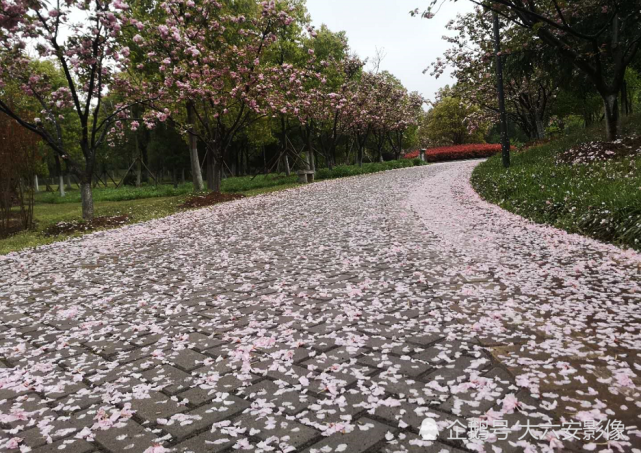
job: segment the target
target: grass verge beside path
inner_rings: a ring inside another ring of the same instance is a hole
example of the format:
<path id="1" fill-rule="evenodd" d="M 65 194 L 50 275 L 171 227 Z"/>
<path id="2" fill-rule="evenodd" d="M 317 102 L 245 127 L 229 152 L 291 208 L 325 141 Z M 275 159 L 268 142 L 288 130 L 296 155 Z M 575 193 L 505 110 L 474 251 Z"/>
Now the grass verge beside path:
<path id="1" fill-rule="evenodd" d="M 117 189 L 113 187 L 99 187 L 94 189 L 93 196 L 95 202 L 122 201 L 142 199 L 174 197 L 193 193 L 193 184 L 190 182 L 178 185 L 178 187 L 168 184 L 158 186 L 151 184 L 140 187 L 122 186 Z M 243 193 L 258 190 L 296 184 L 298 179 L 295 172 L 291 176 L 279 175 L 265 175 L 234 177 L 224 179 L 221 184 L 221 193 Z M 319 169 L 316 174 L 316 180 L 332 179 L 384 171 L 393 169 L 410 167 L 418 164 L 418 160 L 410 161 L 404 160 L 379 163 L 366 163 L 363 167 L 342 165 L 335 167 L 331 170 L 325 169 Z M 41 192 L 36 195 L 36 203 L 61 204 L 67 204 L 80 203 L 80 191 L 74 186 L 63 198 L 56 192 Z"/>
<path id="2" fill-rule="evenodd" d="M 114 188 L 99 188 L 94 190 L 95 217 L 129 215 L 131 224 L 168 216 L 180 211 L 179 207 L 193 191 L 192 183 L 185 183 L 176 188 L 170 185 Z M 34 216 L 36 220 L 36 229 L 24 232 L 0 240 L 0 255 L 63 240 L 69 237 L 79 236 L 83 233 L 77 233 L 71 236 L 45 236 L 42 231 L 60 222 L 68 222 L 81 219 L 80 193 L 76 190 L 67 191 L 67 196 L 62 198 L 56 193 L 37 193 L 34 209 Z M 298 186 L 297 177 L 294 173 L 290 178 L 283 175 L 260 175 L 255 178 L 249 177 L 226 178 L 222 183 L 222 193 L 241 193 L 247 197 L 292 188 Z M 404 161 L 364 164 L 362 168 L 355 166 L 337 166 L 333 170 L 319 169 L 316 175 L 317 180 L 333 179 L 420 165 L 420 162 Z"/>
<path id="3" fill-rule="evenodd" d="M 621 246 L 641 250 L 641 155 L 612 160 L 572 165 L 558 162 L 557 157 L 579 143 L 601 140 L 601 129 L 585 131 L 580 135 L 569 136 L 519 153 L 513 153 L 511 169 L 503 169 L 500 156 L 494 156 L 478 166 L 472 175 L 472 183 L 476 191 L 486 200 L 514 213 L 536 222 L 552 225 L 572 233 L 578 233 Z M 624 126 L 624 134 L 641 134 L 640 117 L 630 119 Z"/>

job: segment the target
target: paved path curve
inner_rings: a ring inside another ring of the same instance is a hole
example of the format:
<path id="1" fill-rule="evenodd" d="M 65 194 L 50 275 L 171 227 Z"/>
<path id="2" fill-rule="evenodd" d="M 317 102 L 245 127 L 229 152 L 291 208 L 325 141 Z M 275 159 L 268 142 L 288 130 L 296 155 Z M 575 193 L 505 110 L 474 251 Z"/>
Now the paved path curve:
<path id="1" fill-rule="evenodd" d="M 0 448 L 39 452 L 294 452 L 358 452 L 556 451 L 620 449 L 639 453 L 641 400 L 639 388 L 641 336 L 639 255 L 524 221 L 480 200 L 468 183 L 475 161 L 408 169 L 321 183 L 111 231 L 0 258 Z M 562 425 L 572 420 L 583 423 L 620 421 L 629 427 L 622 433 L 611 424 L 610 440 L 564 440 L 560 429 L 523 429 L 523 425 Z M 419 434 L 424 419 L 433 419 L 440 429 L 439 441 L 425 441 Z M 448 429 L 454 423 L 468 427 L 468 433 Z M 475 436 L 479 420 L 491 426 Z"/>

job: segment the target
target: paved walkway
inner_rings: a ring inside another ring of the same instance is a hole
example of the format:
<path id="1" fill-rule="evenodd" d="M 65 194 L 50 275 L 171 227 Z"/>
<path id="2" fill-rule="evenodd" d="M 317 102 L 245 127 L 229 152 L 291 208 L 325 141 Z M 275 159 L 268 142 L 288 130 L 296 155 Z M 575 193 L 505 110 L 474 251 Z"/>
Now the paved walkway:
<path id="1" fill-rule="evenodd" d="M 299 189 L 248 199 L 91 236 L 3 258 L 0 263 L 0 448 L 39 452 L 321 452 L 391 452 L 528 451 L 641 451 L 640 412 L 641 287 L 639 255 L 526 222 L 480 200 L 468 184 L 474 161 L 387 172 L 370 176 L 319 183 Z M 432 419 L 440 430 L 439 441 L 429 441 L 419 435 L 424 419 Z M 599 425 L 600 439 L 586 438 L 586 429 Z M 467 432 L 449 428 L 454 423 L 467 428 Z M 610 443 L 602 436 L 609 425 Z"/>

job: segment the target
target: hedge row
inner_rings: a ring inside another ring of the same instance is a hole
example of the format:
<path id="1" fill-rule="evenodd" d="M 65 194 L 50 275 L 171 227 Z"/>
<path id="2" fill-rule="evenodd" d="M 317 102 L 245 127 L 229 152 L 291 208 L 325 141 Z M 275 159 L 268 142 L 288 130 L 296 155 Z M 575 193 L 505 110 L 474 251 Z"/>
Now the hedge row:
<path id="1" fill-rule="evenodd" d="M 432 148 L 426 150 L 426 162 L 439 162 L 455 160 L 481 158 L 490 157 L 501 152 L 501 144 L 467 144 L 461 145 Z M 405 154 L 404 159 L 414 159 L 419 157 L 419 149 Z"/>

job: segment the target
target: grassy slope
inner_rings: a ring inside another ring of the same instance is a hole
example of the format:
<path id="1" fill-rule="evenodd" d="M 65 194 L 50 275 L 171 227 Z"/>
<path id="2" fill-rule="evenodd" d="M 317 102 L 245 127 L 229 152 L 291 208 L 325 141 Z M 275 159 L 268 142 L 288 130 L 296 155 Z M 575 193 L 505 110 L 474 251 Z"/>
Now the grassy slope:
<path id="1" fill-rule="evenodd" d="M 112 216 L 125 214 L 129 215 L 133 222 L 141 222 L 170 215 L 178 212 L 177 206 L 183 203 L 194 188 L 190 182 L 175 189 L 170 185 L 156 186 L 110 188 L 94 189 L 95 216 Z M 67 237 L 46 237 L 42 233 L 46 228 L 59 222 L 77 220 L 81 220 L 80 194 L 78 190 L 70 190 L 65 198 L 60 198 L 57 193 L 37 193 L 34 213 L 37 223 L 35 230 L 17 234 L 0 241 L 0 255 L 65 239 Z M 265 176 L 261 175 L 255 178 L 249 177 L 228 178 L 222 182 L 222 192 L 239 193 L 249 196 L 297 187 L 297 176 Z M 330 171 L 326 169 L 319 169 L 316 176 L 318 180 L 338 178 L 412 166 L 415 162 L 406 160 L 382 163 L 364 164 L 362 168 L 351 166 L 339 166 Z"/>
<path id="2" fill-rule="evenodd" d="M 556 140 L 550 143 L 532 148 L 524 152 L 513 154 L 512 167 L 507 171 L 502 168 L 500 156 L 495 156 L 475 169 L 472 179 L 475 188 L 483 198 L 507 210 L 537 222 L 549 224 L 573 233 L 580 233 L 606 242 L 641 250 L 641 158 L 595 163 L 587 165 L 560 165 L 555 162 L 555 156 L 567 150 L 577 143 L 602 139 L 600 127 Z M 641 118 L 633 117 L 623 126 L 626 133 L 641 133 Z"/>

